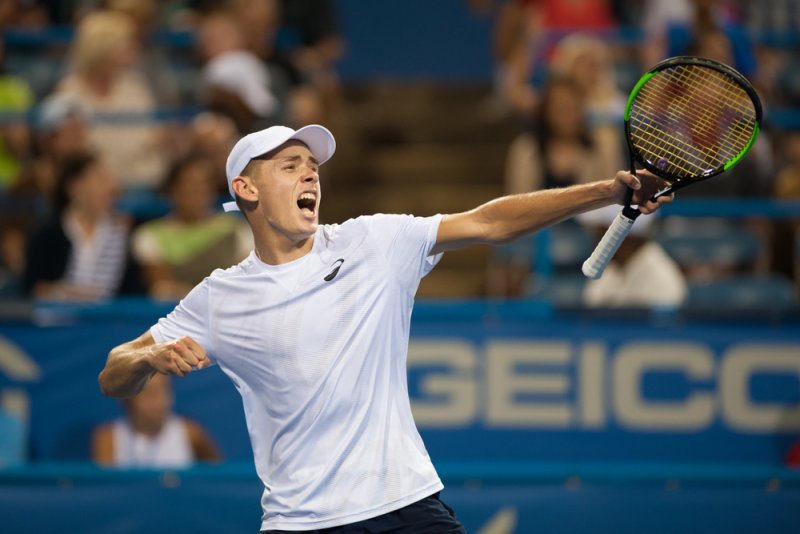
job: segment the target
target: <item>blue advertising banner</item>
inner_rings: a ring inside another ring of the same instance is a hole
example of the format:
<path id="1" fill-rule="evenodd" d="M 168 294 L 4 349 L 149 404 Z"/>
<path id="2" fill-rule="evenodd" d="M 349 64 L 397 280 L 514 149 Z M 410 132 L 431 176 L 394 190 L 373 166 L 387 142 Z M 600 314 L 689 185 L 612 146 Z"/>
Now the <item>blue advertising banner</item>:
<path id="1" fill-rule="evenodd" d="M 666 322 L 660 325 L 640 318 L 562 317 L 528 311 L 497 316 L 471 312 L 468 303 L 446 309 L 421 303 L 415 312 L 408 362 L 410 388 L 416 420 L 434 462 L 469 462 L 476 466 L 495 463 L 600 461 L 756 463 L 778 465 L 800 432 L 800 329 L 795 325 Z M 38 324 L 5 321 L 0 324 L 0 400 L 5 408 L 23 414 L 29 422 L 31 460 L 83 460 L 88 458 L 91 428 L 121 414 L 119 402 L 101 396 L 96 380 L 111 347 L 139 335 L 170 307 L 141 305 L 132 311 L 118 306 L 65 319 L 62 315 L 38 314 Z M 232 383 L 214 367 L 175 381 L 176 411 L 203 423 L 218 442 L 227 460 L 249 461 L 251 454 L 240 401 Z"/>

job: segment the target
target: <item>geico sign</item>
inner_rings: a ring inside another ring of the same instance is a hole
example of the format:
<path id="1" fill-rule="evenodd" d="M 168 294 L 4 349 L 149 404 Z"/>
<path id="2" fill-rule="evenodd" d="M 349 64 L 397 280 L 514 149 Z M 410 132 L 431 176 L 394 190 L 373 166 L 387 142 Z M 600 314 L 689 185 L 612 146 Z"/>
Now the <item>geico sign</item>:
<path id="1" fill-rule="evenodd" d="M 621 427 L 644 431 L 699 431 L 713 424 L 718 418 L 732 430 L 748 432 L 800 431 L 800 404 L 758 401 L 751 396 L 751 379 L 757 375 L 787 375 L 800 382 L 800 344 L 781 345 L 749 343 L 731 345 L 717 358 L 709 345 L 693 342 L 629 342 L 609 354 L 604 345 L 596 343 L 575 344 L 568 341 L 490 341 L 482 348 L 463 340 L 417 341 L 410 345 L 408 366 L 423 371 L 412 405 L 419 426 L 454 427 L 465 426 L 480 420 L 489 427 L 602 429 L 611 418 Z M 681 399 L 647 399 L 643 393 L 643 379 L 648 373 L 681 373 L 689 387 Z"/>

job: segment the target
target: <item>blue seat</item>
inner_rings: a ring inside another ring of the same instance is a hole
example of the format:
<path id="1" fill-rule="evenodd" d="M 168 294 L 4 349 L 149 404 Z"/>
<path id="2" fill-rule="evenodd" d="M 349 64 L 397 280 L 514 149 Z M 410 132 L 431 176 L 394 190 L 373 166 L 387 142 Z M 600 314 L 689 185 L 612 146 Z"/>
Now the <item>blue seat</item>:
<path id="1" fill-rule="evenodd" d="M 762 244 L 760 238 L 752 231 L 740 225 L 732 225 L 716 226 L 709 228 L 701 224 L 688 227 L 683 231 L 679 232 L 674 231 L 661 233 L 656 238 L 670 256 L 682 267 L 701 265 L 738 266 L 755 264 L 762 251 Z"/>
<path id="2" fill-rule="evenodd" d="M 792 281 L 781 275 L 771 275 L 766 277 L 746 276 L 735 276 L 711 282 L 689 284 L 689 291 L 686 307 L 691 311 L 704 311 L 734 313 L 746 311 L 755 312 L 784 312 L 798 305 L 796 290 Z"/>
<path id="3" fill-rule="evenodd" d="M 594 242 L 592 237 L 587 230 L 573 220 L 569 220 L 525 238 L 519 239 L 501 247 L 495 249 L 495 256 L 499 261 L 530 265 L 531 271 L 537 271 L 537 262 L 548 261 L 555 270 L 573 270 L 582 263 L 593 252 Z M 541 258 L 543 254 L 547 254 L 547 258 Z"/>
<path id="4" fill-rule="evenodd" d="M 19 465 L 25 462 L 25 456 L 26 426 L 22 419 L 6 412 L 0 410 L 0 468 Z"/>
<path id="5" fill-rule="evenodd" d="M 544 279 L 538 279 L 534 274 L 529 277 L 525 290 L 525 296 L 548 300 L 553 306 L 561 308 L 575 308 L 583 306 L 583 291 L 587 281 L 586 277 L 579 272 L 569 274 L 557 274 L 551 277 Z"/>

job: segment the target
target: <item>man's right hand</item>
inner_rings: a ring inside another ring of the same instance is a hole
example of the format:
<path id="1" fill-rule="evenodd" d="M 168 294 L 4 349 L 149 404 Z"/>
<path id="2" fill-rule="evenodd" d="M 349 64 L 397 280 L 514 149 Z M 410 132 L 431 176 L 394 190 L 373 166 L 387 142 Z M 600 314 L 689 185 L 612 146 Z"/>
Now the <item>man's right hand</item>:
<path id="1" fill-rule="evenodd" d="M 210 361 L 205 351 L 195 340 L 188 336 L 185 336 L 177 339 L 155 344 L 149 346 L 146 360 L 152 369 L 160 373 L 184 377 L 193 370 L 199 370 L 209 366 Z"/>

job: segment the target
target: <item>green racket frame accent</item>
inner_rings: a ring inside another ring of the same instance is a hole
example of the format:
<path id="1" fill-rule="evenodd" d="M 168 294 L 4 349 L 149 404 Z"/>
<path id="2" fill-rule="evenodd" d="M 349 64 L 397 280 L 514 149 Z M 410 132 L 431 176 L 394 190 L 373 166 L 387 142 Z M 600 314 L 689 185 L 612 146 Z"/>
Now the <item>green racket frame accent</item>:
<path id="1" fill-rule="evenodd" d="M 628 98 L 624 115 L 624 122 L 626 139 L 632 158 L 653 173 L 669 181 L 672 185 L 666 190 L 660 192 L 658 196 L 674 191 L 701 180 L 715 176 L 733 167 L 743 159 L 754 143 L 759 133 L 763 115 L 761 102 L 755 90 L 747 79 L 735 69 L 721 63 L 703 58 L 691 56 L 676 56 L 665 60 L 657 64 L 641 77 L 631 91 Z M 630 136 L 630 116 L 634 101 L 641 90 L 648 81 L 660 71 L 682 65 L 697 65 L 713 69 L 725 75 L 745 90 L 753 103 L 756 116 L 752 135 L 745 147 L 722 166 L 711 172 L 692 180 L 680 179 L 666 173 L 648 162 L 639 152 L 632 143 Z"/>
<path id="2" fill-rule="evenodd" d="M 756 122 L 752 136 L 747 144 L 734 158 L 729 161 L 724 165 L 723 170 L 726 171 L 734 166 L 747 154 L 754 143 L 760 131 L 760 127 L 758 122 Z"/>
<path id="3" fill-rule="evenodd" d="M 635 99 L 641 89 L 647 82 L 651 78 L 655 75 L 655 72 L 651 71 L 645 74 L 639 79 L 637 83 L 631 91 L 628 98 L 625 111 L 624 118 L 625 121 L 628 122 L 630 118 L 630 113 Z"/>

